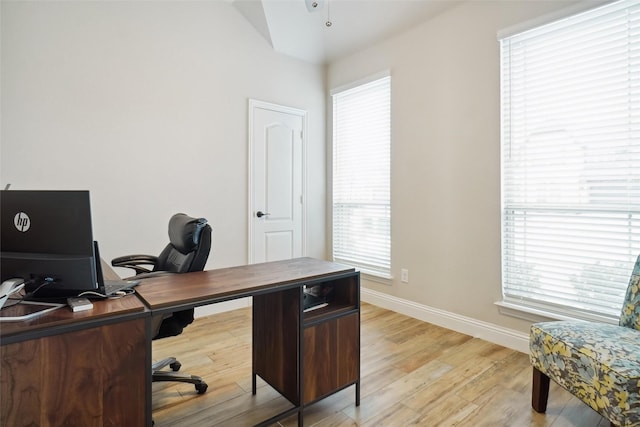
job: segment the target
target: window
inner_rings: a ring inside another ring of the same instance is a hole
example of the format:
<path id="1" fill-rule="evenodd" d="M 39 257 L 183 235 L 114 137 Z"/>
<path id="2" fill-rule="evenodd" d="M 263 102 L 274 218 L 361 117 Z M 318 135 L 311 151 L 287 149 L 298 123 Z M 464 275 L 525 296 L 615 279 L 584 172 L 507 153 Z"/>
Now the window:
<path id="1" fill-rule="evenodd" d="M 617 319 L 634 262 L 640 251 L 640 0 L 627 0 L 614 3 L 518 34 L 501 39 L 502 169 L 502 241 L 503 302 L 579 318 Z"/>
<path id="2" fill-rule="evenodd" d="M 365 273 L 390 278 L 390 112 L 390 75 L 346 90 L 333 93 L 333 257 L 335 261 L 358 267 Z"/>

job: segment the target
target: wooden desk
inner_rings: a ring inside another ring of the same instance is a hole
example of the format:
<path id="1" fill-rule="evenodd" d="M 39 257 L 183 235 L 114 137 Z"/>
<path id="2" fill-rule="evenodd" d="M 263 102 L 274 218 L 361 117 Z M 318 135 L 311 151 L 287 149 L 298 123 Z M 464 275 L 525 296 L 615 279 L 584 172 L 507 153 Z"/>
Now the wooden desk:
<path id="1" fill-rule="evenodd" d="M 292 402 L 292 408 L 258 425 L 267 425 L 297 412 L 299 426 L 303 421 L 302 412 L 305 407 L 339 390 L 355 384 L 357 406 L 359 402 L 360 368 L 360 317 L 359 274 L 354 269 L 323 261 L 302 258 L 290 260 L 147 279 L 136 288 L 138 295 L 114 300 L 95 301 L 92 311 L 74 313 L 65 307 L 31 321 L 0 324 L 0 426 L 13 426 L 151 426 L 151 316 L 246 296 L 253 296 L 253 393 L 257 374 Z M 333 284 L 334 299 L 328 307 L 308 313 L 302 311 L 303 285 Z"/>
<path id="2" fill-rule="evenodd" d="M 308 258 L 257 264 L 147 279 L 135 289 L 155 315 L 247 296 L 253 296 L 253 393 L 256 394 L 256 379 L 258 375 L 289 400 L 292 404 L 291 408 L 259 424 L 266 426 L 297 412 L 299 426 L 303 423 L 303 408 L 348 386 L 355 385 L 355 403 L 359 406 L 360 380 L 360 301 L 359 273 L 352 268 Z M 333 300 L 327 307 L 307 313 L 302 312 L 303 285 L 331 284 L 333 288 Z"/>
<path id="3" fill-rule="evenodd" d="M 84 426 L 136 426 L 151 425 L 150 410 L 150 368 L 151 358 L 146 331 L 150 313 L 134 294 L 117 300 L 94 301 L 94 309 L 75 313 L 64 307 L 27 322 L 8 322 L 0 324 L 0 426 L 61 426 L 65 425 Z"/>

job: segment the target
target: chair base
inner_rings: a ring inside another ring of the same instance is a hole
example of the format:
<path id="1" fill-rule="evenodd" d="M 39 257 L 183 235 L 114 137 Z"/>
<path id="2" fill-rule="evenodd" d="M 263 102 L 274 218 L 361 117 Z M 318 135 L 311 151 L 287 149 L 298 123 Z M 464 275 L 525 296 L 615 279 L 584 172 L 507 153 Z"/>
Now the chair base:
<path id="1" fill-rule="evenodd" d="M 152 365 L 152 382 L 161 382 L 168 381 L 189 383 L 194 385 L 198 394 L 202 394 L 206 392 L 208 385 L 201 377 L 177 372 L 180 369 L 181 365 L 173 356 L 162 360 Z M 168 365 L 173 371 L 162 371 L 160 370 Z"/>

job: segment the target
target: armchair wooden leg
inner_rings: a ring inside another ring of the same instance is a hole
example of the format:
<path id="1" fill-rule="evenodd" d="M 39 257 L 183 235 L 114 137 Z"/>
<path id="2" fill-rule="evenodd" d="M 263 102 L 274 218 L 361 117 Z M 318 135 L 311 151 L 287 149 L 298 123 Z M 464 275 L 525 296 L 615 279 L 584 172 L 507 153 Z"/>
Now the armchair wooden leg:
<path id="1" fill-rule="evenodd" d="M 550 381 L 549 377 L 544 374 L 534 367 L 533 369 L 532 394 L 532 406 L 535 411 L 540 413 L 544 413 L 546 411 L 548 398 Z"/>

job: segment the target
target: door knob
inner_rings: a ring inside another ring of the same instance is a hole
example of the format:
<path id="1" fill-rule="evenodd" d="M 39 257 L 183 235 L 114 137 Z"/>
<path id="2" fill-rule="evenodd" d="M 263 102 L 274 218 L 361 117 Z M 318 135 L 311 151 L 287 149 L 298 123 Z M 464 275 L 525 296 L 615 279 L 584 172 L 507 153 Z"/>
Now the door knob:
<path id="1" fill-rule="evenodd" d="M 267 216 L 271 214 L 267 213 L 263 213 L 262 211 L 258 211 L 256 214 L 257 217 L 260 218 L 264 216 Z"/>

